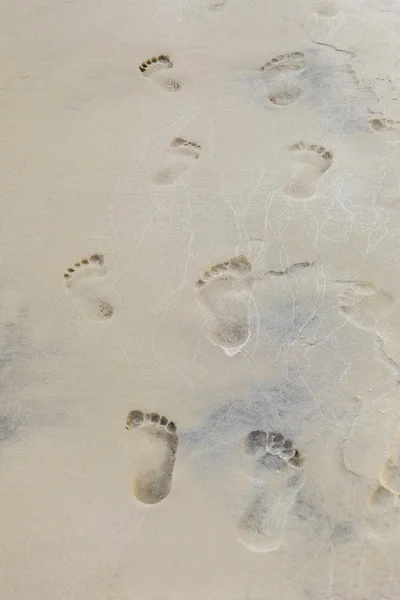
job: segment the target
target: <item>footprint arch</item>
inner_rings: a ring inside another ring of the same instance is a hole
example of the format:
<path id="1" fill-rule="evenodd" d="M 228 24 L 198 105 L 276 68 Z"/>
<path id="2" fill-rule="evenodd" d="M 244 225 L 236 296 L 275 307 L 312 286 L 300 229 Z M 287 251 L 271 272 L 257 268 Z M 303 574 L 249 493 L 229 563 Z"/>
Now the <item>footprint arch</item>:
<path id="1" fill-rule="evenodd" d="M 205 272 L 195 285 L 195 289 L 204 312 L 211 341 L 222 349 L 227 355 L 231 357 L 239 353 L 246 345 L 251 337 L 250 318 L 250 310 L 252 299 L 252 290 L 253 284 L 252 265 L 249 259 L 243 255 L 239 255 L 225 262 L 215 265 Z"/>
<path id="2" fill-rule="evenodd" d="M 125 428 L 134 431 L 135 437 L 133 443 L 137 445 L 137 451 L 144 450 L 142 463 L 138 468 L 133 481 L 133 494 L 138 501 L 145 504 L 154 504 L 158 503 L 167 497 L 171 491 L 176 454 L 179 440 L 175 423 L 157 413 L 144 413 L 138 410 L 131 410 L 126 417 Z"/>

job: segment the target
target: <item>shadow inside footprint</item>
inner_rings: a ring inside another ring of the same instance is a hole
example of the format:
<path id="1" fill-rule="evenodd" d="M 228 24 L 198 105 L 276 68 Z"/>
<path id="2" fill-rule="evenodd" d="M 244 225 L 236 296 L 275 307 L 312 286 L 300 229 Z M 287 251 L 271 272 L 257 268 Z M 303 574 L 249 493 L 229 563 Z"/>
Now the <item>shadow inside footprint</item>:
<path id="1" fill-rule="evenodd" d="M 251 337 L 250 322 L 250 305 L 252 297 L 251 291 L 253 283 L 252 266 L 248 258 L 242 255 L 233 258 L 225 262 L 212 267 L 197 281 L 195 286 L 207 317 L 210 333 L 211 341 L 218 346 L 229 356 L 234 356 L 242 350 Z"/>
<path id="2" fill-rule="evenodd" d="M 251 501 L 240 520 L 237 529 L 237 536 L 240 542 L 248 549 L 254 552 L 270 552 L 276 550 L 281 546 L 288 515 L 304 482 L 303 459 L 298 451 L 293 448 L 292 443 L 279 433 L 272 433 L 267 436 L 265 432 L 255 431 L 249 434 L 245 441 L 245 451 L 256 458 L 256 470 Z"/>
<path id="3" fill-rule="evenodd" d="M 133 410 L 127 415 L 125 428 L 129 430 L 135 429 L 136 443 L 145 447 L 147 441 L 148 450 L 133 483 L 133 492 L 137 500 L 145 504 L 155 504 L 167 497 L 171 491 L 175 458 L 179 440 L 174 423 L 156 413 L 146 414 L 137 410 Z"/>

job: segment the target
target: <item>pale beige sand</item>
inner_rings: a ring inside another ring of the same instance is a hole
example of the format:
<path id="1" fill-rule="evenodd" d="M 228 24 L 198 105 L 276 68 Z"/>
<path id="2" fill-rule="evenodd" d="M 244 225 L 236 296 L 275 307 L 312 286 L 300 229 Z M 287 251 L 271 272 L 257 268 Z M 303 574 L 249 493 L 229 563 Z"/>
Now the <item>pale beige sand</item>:
<path id="1" fill-rule="evenodd" d="M 6 3 L 0 8 L 1 104 L 1 275 L 0 282 L 1 378 L 0 430 L 2 491 L 0 495 L 0 598 L 7 600 L 338 600 L 396 600 L 400 597 L 399 550 L 400 514 L 396 443 L 400 422 L 399 368 L 400 127 L 400 9 L 393 0 L 245 2 L 241 0 L 204 0 L 181 3 L 90 0 L 86 3 L 33 0 L 27 3 Z M 292 480 L 287 464 L 261 476 L 245 449 L 245 436 L 255 430 L 282 433 L 305 458 L 299 482 Z M 177 424 L 177 437 L 173 452 L 159 436 L 124 429 L 130 410 L 160 414 Z M 259 497 L 260 514 L 250 524 L 280 541 L 251 548 L 240 540 L 241 523 Z M 212 269 L 239 257 L 251 264 L 245 277 Z M 200 290 L 195 282 L 211 269 L 211 276 Z"/>

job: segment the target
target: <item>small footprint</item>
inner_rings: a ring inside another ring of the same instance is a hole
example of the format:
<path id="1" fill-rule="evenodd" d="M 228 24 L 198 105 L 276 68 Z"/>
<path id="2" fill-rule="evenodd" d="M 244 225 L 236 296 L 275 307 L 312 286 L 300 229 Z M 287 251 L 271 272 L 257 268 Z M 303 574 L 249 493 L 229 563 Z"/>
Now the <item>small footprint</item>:
<path id="1" fill-rule="evenodd" d="M 166 71 L 173 68 L 173 63 L 168 55 L 160 55 L 157 57 L 153 57 L 141 63 L 139 69 L 143 75 L 154 83 L 163 90 L 171 92 L 175 92 L 180 90 L 180 84 L 170 78 L 166 77 Z"/>
<path id="2" fill-rule="evenodd" d="M 194 142 L 178 137 L 171 140 L 169 151 L 169 156 L 172 162 L 172 163 L 157 173 L 154 178 L 154 184 L 161 186 L 168 186 L 172 184 L 186 171 L 191 167 L 194 161 L 200 157 L 201 147 L 200 145 Z"/>
<path id="3" fill-rule="evenodd" d="M 240 255 L 225 262 L 212 267 L 196 282 L 195 286 L 208 319 L 211 341 L 222 349 L 227 355 L 231 357 L 239 353 L 245 346 L 251 337 L 250 322 L 250 306 L 252 299 L 251 291 L 253 286 L 252 265 L 247 257 Z"/>
<path id="4" fill-rule="evenodd" d="M 89 319 L 96 321 L 104 321 L 110 319 L 114 313 L 114 307 L 109 301 L 102 297 L 99 297 L 91 285 L 91 280 L 104 277 L 108 271 L 104 265 L 104 255 L 100 254 L 93 254 L 89 258 L 85 258 L 76 263 L 73 267 L 69 267 L 64 274 L 64 279 L 67 290 L 73 294 L 74 298 L 81 306 Z"/>
<path id="5" fill-rule="evenodd" d="M 313 197 L 317 191 L 319 182 L 323 174 L 331 167 L 333 160 L 333 153 L 322 146 L 314 145 L 310 145 L 300 142 L 290 147 L 289 151 L 300 158 L 300 165 L 298 169 L 286 185 L 284 189 L 287 194 L 294 199 L 304 200 Z"/>
<path id="6" fill-rule="evenodd" d="M 370 119 L 369 124 L 370 128 L 373 133 L 380 134 L 387 142 L 396 143 L 400 142 L 400 121 L 392 119 L 388 119 L 381 117 L 376 116 Z"/>
<path id="7" fill-rule="evenodd" d="M 179 440 L 176 425 L 165 417 L 155 413 L 146 414 L 138 410 L 133 410 L 128 413 L 125 426 L 127 430 L 135 429 L 140 444 L 139 434 L 144 435 L 151 444 L 149 448 L 151 454 L 142 466 L 140 472 L 136 474 L 133 484 L 133 492 L 137 500 L 145 504 L 156 504 L 168 496 L 171 490 L 175 460 Z"/>
<path id="8" fill-rule="evenodd" d="M 248 507 L 239 522 L 237 530 L 238 539 L 246 548 L 254 552 L 270 552 L 278 549 L 281 545 L 285 530 L 287 517 L 294 504 L 297 495 L 304 482 L 304 474 L 303 467 L 304 459 L 298 451 L 293 449 L 292 443 L 279 433 L 269 433 L 256 431 L 250 433 L 245 440 L 245 451 L 256 458 L 256 470 L 254 481 L 253 497 Z"/>
<path id="9" fill-rule="evenodd" d="M 281 54 L 274 57 L 260 68 L 263 77 L 266 81 L 268 86 L 268 97 L 271 103 L 277 106 L 285 106 L 291 104 L 301 97 L 302 89 L 299 84 L 299 75 L 304 69 L 306 64 L 304 54 L 300 52 L 292 52 L 294 53 Z"/>

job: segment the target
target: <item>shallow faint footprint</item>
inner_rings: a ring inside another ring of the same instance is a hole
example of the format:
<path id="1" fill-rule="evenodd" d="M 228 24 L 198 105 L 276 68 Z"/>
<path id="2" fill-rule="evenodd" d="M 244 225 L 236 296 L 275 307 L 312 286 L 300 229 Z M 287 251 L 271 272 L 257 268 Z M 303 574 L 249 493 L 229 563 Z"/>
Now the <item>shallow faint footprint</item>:
<path id="1" fill-rule="evenodd" d="M 379 480 L 382 487 L 393 494 L 400 495 L 400 436 L 397 436 L 389 457 L 384 464 L 379 475 Z"/>
<path id="2" fill-rule="evenodd" d="M 373 133 L 380 134 L 385 141 L 389 142 L 396 143 L 400 142 L 400 121 L 392 119 L 388 119 L 378 116 L 376 116 L 370 119 L 369 124 L 370 128 Z"/>
<path id="3" fill-rule="evenodd" d="M 165 417 L 155 413 L 146 414 L 137 410 L 131 410 L 127 416 L 125 426 L 127 430 L 135 429 L 137 447 L 144 446 L 147 451 L 143 457 L 143 461 L 135 477 L 133 484 L 133 493 L 140 502 L 147 504 L 155 504 L 166 498 L 171 491 L 175 458 L 179 442 L 176 425 Z"/>
<path id="4" fill-rule="evenodd" d="M 374 538 L 380 541 L 386 537 L 396 536 L 400 523 L 400 515 L 399 498 L 397 494 L 395 495 L 382 487 L 377 487 L 373 492 L 366 507 L 363 517 L 361 532 L 369 539 Z"/>
<path id="5" fill-rule="evenodd" d="M 341 314 L 355 326 L 375 334 L 382 338 L 384 342 L 389 341 L 400 343 L 400 305 L 398 300 L 391 294 L 378 288 L 370 282 L 355 282 L 342 291 L 339 297 L 339 306 Z"/>
<path id="6" fill-rule="evenodd" d="M 315 9 L 316 14 L 321 17 L 330 18 L 335 17 L 339 13 L 340 7 L 340 3 L 335 0 L 323 0 Z"/>
<path id="7" fill-rule="evenodd" d="M 294 102 L 302 95 L 302 89 L 299 83 L 299 75 L 304 69 L 306 63 L 304 54 L 300 52 L 292 52 L 294 53 L 281 54 L 276 56 L 271 59 L 260 68 L 262 74 L 262 78 L 266 81 L 268 88 L 268 97 L 271 103 L 277 106 L 285 106 Z"/>
<path id="8" fill-rule="evenodd" d="M 297 450 L 293 449 L 292 443 L 279 433 L 273 433 L 267 434 L 261 431 L 255 431 L 250 433 L 245 441 L 245 451 L 256 458 L 256 470 L 252 498 L 238 524 L 237 535 L 240 542 L 248 549 L 254 552 L 270 552 L 276 550 L 281 546 L 285 531 L 287 518 L 299 491 L 304 482 L 303 458 Z"/>
<path id="9" fill-rule="evenodd" d="M 304 200 L 313 197 L 317 191 L 319 182 L 322 176 L 330 167 L 333 161 L 333 154 L 323 146 L 314 145 L 310 145 L 300 142 L 290 147 L 289 151 L 298 158 L 298 167 L 296 171 L 284 188 L 286 193 L 294 199 Z"/>
<path id="10" fill-rule="evenodd" d="M 73 295 L 74 299 L 81 307 L 89 319 L 96 321 L 105 321 L 111 318 L 114 313 L 114 308 L 110 301 L 101 295 L 101 290 L 93 286 L 94 280 L 106 276 L 107 270 L 104 264 L 104 255 L 100 254 L 94 254 L 89 257 L 81 260 L 68 268 L 64 274 L 64 279 L 67 291 Z"/>
<path id="11" fill-rule="evenodd" d="M 154 184 L 161 186 L 168 186 L 172 184 L 186 171 L 192 166 L 194 161 L 200 157 L 201 147 L 200 145 L 194 142 L 178 137 L 171 141 L 168 154 L 169 154 L 168 158 L 171 163 L 166 167 L 158 172 L 154 178 Z"/>
<path id="12" fill-rule="evenodd" d="M 159 56 L 148 59 L 140 64 L 139 69 L 143 75 L 163 90 L 173 92 L 180 90 L 180 84 L 167 76 L 167 71 L 173 68 L 173 63 L 168 55 L 159 55 Z"/>
<path id="13" fill-rule="evenodd" d="M 219 11 L 225 8 L 229 0 L 209 0 L 207 3 L 207 8 L 211 11 Z"/>
<path id="14" fill-rule="evenodd" d="M 220 264 L 215 265 L 205 272 L 195 285 L 202 305 L 206 313 L 211 340 L 216 345 L 220 347 L 229 356 L 234 356 L 242 350 L 251 337 L 250 322 L 250 307 L 252 299 L 252 293 L 253 279 L 251 262 L 246 256 L 240 255 Z"/>

